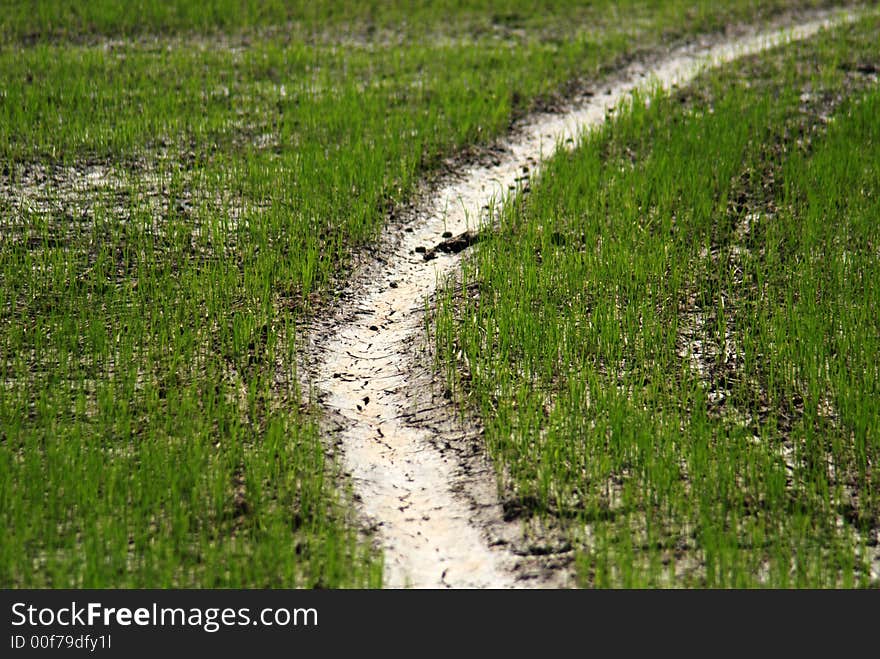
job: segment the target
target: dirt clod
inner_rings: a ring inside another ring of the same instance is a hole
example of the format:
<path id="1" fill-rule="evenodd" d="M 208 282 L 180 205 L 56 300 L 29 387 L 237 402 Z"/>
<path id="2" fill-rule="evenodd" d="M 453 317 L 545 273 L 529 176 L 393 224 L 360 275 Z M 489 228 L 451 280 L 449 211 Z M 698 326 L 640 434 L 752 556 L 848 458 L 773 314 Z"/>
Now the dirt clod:
<path id="1" fill-rule="evenodd" d="M 437 251 L 447 254 L 457 254 L 461 252 L 479 241 L 481 237 L 477 231 L 468 230 L 454 237 L 450 237 L 438 243 L 436 246 L 425 252 L 424 257 L 426 261 L 436 258 Z M 447 233 L 451 236 L 451 232 L 445 232 L 444 237 Z"/>

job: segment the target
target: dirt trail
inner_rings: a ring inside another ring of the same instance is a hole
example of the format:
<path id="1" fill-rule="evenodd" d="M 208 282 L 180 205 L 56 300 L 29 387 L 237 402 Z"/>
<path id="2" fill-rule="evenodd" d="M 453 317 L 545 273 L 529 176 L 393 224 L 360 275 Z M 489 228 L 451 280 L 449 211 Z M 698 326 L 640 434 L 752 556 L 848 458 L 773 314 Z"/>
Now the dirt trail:
<path id="1" fill-rule="evenodd" d="M 463 252 L 447 253 L 438 249 L 435 258 L 426 261 L 424 253 L 448 238 L 480 227 L 488 218 L 487 208 L 497 205 L 558 148 L 575 144 L 581 132 L 604 121 L 608 111 L 637 89 L 686 84 L 704 67 L 729 61 L 792 40 L 801 39 L 852 17 L 827 15 L 810 22 L 705 48 L 680 49 L 650 68 L 638 64 L 627 69 L 614 84 L 565 113 L 531 117 L 491 166 L 471 166 L 452 182 L 435 192 L 405 228 L 390 226 L 380 239 L 379 257 L 363 267 L 342 295 L 347 307 L 341 322 L 312 332 L 307 349 L 315 363 L 306 370 L 323 406 L 339 423 L 337 439 L 365 515 L 375 523 L 384 550 L 387 587 L 505 587 L 559 585 L 540 576 L 527 581 L 521 563 L 508 544 L 497 540 L 497 529 L 505 526 L 491 468 L 464 475 L 460 455 L 427 424 L 414 422 L 431 381 L 415 365 L 414 351 L 425 336 L 425 304 L 445 278 L 458 269 Z M 448 403 L 432 413 L 446 418 L 446 427 L 454 427 L 455 407 Z M 506 523 L 517 534 L 520 522 Z"/>

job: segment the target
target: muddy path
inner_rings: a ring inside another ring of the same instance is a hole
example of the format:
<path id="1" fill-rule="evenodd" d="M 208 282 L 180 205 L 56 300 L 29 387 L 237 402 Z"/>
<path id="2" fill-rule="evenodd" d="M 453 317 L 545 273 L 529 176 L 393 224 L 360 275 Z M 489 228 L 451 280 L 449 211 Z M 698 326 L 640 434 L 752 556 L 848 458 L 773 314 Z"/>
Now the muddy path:
<path id="1" fill-rule="evenodd" d="M 731 42 L 681 49 L 651 64 L 633 64 L 612 83 L 583 98 L 564 113 L 531 116 L 487 163 L 469 166 L 424 198 L 408 223 L 387 227 L 372 257 L 360 267 L 339 298 L 338 311 L 330 317 L 315 320 L 302 348 L 310 361 L 303 368 L 306 387 L 328 414 L 328 434 L 341 451 L 343 466 L 351 478 L 361 511 L 375 530 L 384 553 L 387 587 L 533 587 L 566 585 L 566 572 L 568 546 L 535 545 L 523 535 L 522 521 L 506 519 L 497 495 L 495 474 L 482 449 L 478 428 L 459 420 L 457 410 L 433 384 L 426 328 L 428 302 L 446 279 L 455 273 L 480 227 L 491 221 L 489 212 L 540 170 L 540 163 L 558 148 L 570 148 L 583 130 L 599 125 L 613 108 L 635 90 L 686 84 L 705 67 L 719 64 L 793 40 L 806 38 L 833 24 L 852 19 L 851 15 L 813 15 L 811 20 L 771 32 L 743 36 Z"/>

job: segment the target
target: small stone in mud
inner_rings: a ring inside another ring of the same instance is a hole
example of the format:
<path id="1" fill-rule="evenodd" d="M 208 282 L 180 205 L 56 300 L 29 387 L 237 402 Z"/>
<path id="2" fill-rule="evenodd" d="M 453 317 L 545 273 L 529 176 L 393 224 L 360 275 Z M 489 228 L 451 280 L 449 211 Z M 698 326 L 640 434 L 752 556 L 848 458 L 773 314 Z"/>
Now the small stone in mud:
<path id="1" fill-rule="evenodd" d="M 363 400 L 365 407 L 370 401 L 370 400 L 369 396 L 365 396 L 362 400 Z"/>
<path id="2" fill-rule="evenodd" d="M 378 326 L 374 325 L 372 325 L 368 328 L 372 331 L 378 331 Z"/>
<path id="3" fill-rule="evenodd" d="M 390 281 L 389 284 L 390 288 L 396 288 L 398 287 L 398 283 L 395 281 Z"/>
<path id="4" fill-rule="evenodd" d="M 414 251 L 417 253 L 424 253 L 426 252 L 426 248 L 423 246 L 417 246 Z"/>

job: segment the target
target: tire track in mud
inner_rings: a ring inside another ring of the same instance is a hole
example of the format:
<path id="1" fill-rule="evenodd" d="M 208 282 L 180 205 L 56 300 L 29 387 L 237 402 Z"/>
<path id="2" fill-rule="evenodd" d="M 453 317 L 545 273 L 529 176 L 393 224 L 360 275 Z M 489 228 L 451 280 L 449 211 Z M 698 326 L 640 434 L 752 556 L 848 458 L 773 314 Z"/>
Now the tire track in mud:
<path id="1" fill-rule="evenodd" d="M 427 197 L 406 226 L 388 226 L 380 238 L 377 255 L 362 267 L 340 296 L 347 308 L 331 318 L 316 321 L 305 346 L 310 364 L 304 369 L 307 384 L 337 427 L 330 431 L 341 449 L 343 466 L 352 479 L 362 512 L 374 525 L 384 552 L 387 587 L 429 587 L 501 588 L 563 585 L 560 575 L 531 571 L 526 559 L 511 550 L 522 533 L 520 521 L 505 522 L 489 460 L 473 458 L 478 439 L 460 426 L 455 405 L 431 394 L 431 375 L 417 353 L 424 353 L 426 305 L 442 283 L 459 268 L 464 252 L 439 248 L 444 239 L 478 230 L 492 220 L 488 209 L 496 207 L 559 148 L 571 148 L 583 130 L 598 126 L 612 109 L 636 90 L 686 84 L 705 68 L 812 35 L 824 28 L 856 18 L 851 14 L 824 13 L 807 22 L 713 46 L 680 49 L 651 65 L 631 65 L 602 93 L 587 98 L 562 114 L 540 114 L 527 119 L 490 165 L 472 165 Z M 541 546 L 534 553 L 554 553 Z"/>

